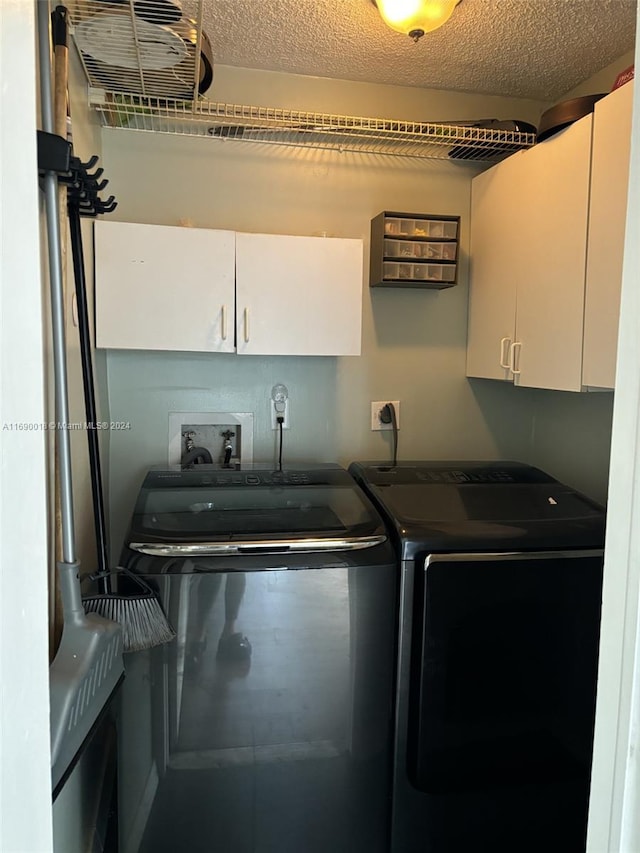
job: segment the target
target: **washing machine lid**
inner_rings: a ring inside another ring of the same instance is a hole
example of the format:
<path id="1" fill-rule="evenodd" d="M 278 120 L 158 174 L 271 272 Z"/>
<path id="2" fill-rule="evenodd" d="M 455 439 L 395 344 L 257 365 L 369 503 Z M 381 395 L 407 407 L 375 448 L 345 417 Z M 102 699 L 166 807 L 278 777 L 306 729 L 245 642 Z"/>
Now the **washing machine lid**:
<path id="1" fill-rule="evenodd" d="M 328 465 L 311 468 L 289 468 L 284 471 L 273 470 L 271 466 L 254 464 L 238 470 L 221 470 L 218 466 L 200 465 L 191 470 L 182 470 L 178 467 L 151 470 L 144 479 L 134 511 L 128 542 L 129 549 L 156 556 L 215 555 L 220 554 L 335 550 L 355 550 L 374 546 L 386 540 L 384 525 L 376 511 L 348 473 L 338 466 Z"/>
<path id="2" fill-rule="evenodd" d="M 427 550 L 475 549 L 518 550 L 539 548 L 604 547 L 605 512 L 598 504 L 535 467 L 514 462 L 437 461 L 401 462 L 393 467 L 373 462 L 355 462 L 348 468 L 379 508 L 402 542 L 405 555 Z"/>

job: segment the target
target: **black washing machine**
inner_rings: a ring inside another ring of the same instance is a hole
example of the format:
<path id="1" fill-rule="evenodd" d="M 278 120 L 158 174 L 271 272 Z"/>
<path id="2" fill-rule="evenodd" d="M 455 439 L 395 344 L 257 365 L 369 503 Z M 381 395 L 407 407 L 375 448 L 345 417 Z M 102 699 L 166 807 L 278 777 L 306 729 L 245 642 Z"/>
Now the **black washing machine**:
<path id="1" fill-rule="evenodd" d="M 343 468 L 329 465 L 275 471 L 264 464 L 231 471 L 201 464 L 192 470 L 151 470 L 141 486 L 121 562 L 155 588 L 177 635 L 172 643 L 127 656 L 120 717 L 119 775 L 120 851 L 128 853 L 389 853 L 395 655 L 399 581 L 398 563 L 380 514 Z"/>
<path id="2" fill-rule="evenodd" d="M 605 515 L 602 507 L 537 469 L 515 462 L 417 462 L 388 467 L 374 462 L 355 462 L 348 468 L 386 518 L 402 565 L 392 831 L 392 853 L 578 853 L 585 850 L 594 722 L 601 600 Z"/>

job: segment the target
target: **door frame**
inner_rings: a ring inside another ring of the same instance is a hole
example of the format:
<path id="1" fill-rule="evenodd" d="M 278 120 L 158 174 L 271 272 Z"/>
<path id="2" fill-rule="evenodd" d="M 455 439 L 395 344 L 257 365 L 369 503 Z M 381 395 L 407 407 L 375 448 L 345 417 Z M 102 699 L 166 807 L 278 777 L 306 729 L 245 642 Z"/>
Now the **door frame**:
<path id="1" fill-rule="evenodd" d="M 640 271 L 640 91 L 636 84 L 634 90 L 629 189 L 624 258 L 610 470 L 598 691 L 587 849 L 588 853 L 636 853 L 640 848 L 640 680 L 637 673 L 640 660 L 640 523 L 640 339 L 640 293 L 638 287 Z M 636 41 L 635 64 L 640 58 L 640 43 Z M 640 8 L 636 30 L 640 34 Z"/>

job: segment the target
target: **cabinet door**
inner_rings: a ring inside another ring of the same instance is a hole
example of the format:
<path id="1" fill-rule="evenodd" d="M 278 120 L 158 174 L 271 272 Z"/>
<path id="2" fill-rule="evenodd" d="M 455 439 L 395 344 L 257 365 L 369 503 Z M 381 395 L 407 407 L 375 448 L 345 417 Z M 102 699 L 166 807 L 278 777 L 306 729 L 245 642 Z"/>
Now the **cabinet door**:
<path id="1" fill-rule="evenodd" d="M 520 264 L 517 275 L 516 339 L 519 346 L 516 355 L 516 383 L 528 387 L 580 391 L 582 386 L 582 347 L 592 116 L 590 115 L 526 152 L 528 190 L 522 199 L 524 223 L 519 243 Z"/>
<path id="2" fill-rule="evenodd" d="M 514 378 L 508 367 L 511 345 L 514 341 L 516 308 L 516 287 L 521 268 L 520 243 L 522 239 L 524 198 L 526 181 L 526 152 L 519 152 L 474 178 L 472 184 L 471 217 L 470 288 L 467 359 L 467 376 L 506 380 Z"/>
<path id="3" fill-rule="evenodd" d="M 359 355 L 361 348 L 362 267 L 363 245 L 361 240 L 239 233 L 236 237 L 236 272 L 237 350 L 240 354 L 330 355 Z"/>
<path id="4" fill-rule="evenodd" d="M 626 218 L 631 132 L 633 83 L 628 83 L 597 102 L 594 113 L 590 209 L 587 262 L 583 370 L 583 385 L 613 389 L 615 381 L 617 342 Z"/>
<path id="5" fill-rule="evenodd" d="M 234 352 L 234 232 L 180 227 L 97 221 L 95 225 L 96 281 L 96 345 L 100 347 L 133 349 Z"/>

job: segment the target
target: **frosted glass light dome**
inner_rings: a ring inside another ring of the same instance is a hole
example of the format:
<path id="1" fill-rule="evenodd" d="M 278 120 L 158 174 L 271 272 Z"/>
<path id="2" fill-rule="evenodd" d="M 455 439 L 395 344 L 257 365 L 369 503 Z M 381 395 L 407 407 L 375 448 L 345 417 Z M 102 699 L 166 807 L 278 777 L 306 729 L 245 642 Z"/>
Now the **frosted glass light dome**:
<path id="1" fill-rule="evenodd" d="M 416 41 L 426 33 L 435 30 L 444 24 L 450 17 L 459 0 L 374 0 L 384 22 L 393 30 L 408 35 Z"/>

